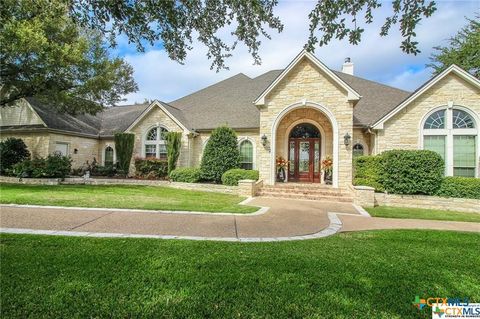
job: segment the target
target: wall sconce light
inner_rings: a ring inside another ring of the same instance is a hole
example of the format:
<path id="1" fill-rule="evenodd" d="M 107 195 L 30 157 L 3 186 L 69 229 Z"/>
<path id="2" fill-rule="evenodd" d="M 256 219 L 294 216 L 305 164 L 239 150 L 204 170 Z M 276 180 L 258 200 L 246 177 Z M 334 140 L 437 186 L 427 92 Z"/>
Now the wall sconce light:
<path id="1" fill-rule="evenodd" d="M 262 142 L 262 146 L 263 144 L 264 148 L 267 144 L 267 137 L 264 133 L 261 138 Z"/>
<path id="2" fill-rule="evenodd" d="M 74 154 L 78 154 L 78 149 L 75 148 L 74 150 Z"/>
<path id="3" fill-rule="evenodd" d="M 344 135 L 344 142 L 345 146 L 349 146 L 350 145 L 351 137 L 348 132 Z"/>

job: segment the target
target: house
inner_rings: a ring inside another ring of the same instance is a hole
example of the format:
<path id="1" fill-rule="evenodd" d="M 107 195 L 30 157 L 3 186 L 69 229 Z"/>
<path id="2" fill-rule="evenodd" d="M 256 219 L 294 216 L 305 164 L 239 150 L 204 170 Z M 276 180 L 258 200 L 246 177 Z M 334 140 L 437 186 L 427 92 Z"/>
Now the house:
<path id="1" fill-rule="evenodd" d="M 241 73 L 177 100 L 166 103 L 157 100 L 149 104 L 112 107 L 95 116 L 88 115 L 74 116 L 52 112 L 33 99 L 23 100 L 18 106 L 1 109 L 1 139 L 13 136 L 22 138 L 35 156 L 44 156 L 55 151 L 70 155 L 74 166 L 80 166 L 94 158 L 102 164 L 115 163 L 115 148 L 113 136 L 115 132 L 130 132 L 135 134 L 134 156 L 166 158 L 166 150 L 162 132 L 178 131 L 183 133 L 179 166 L 199 166 L 203 150 L 213 129 L 226 124 L 237 131 L 242 168 L 259 170 L 261 179 L 267 184 L 274 184 L 276 177 L 275 157 L 281 156 L 290 160 L 287 176 L 287 182 L 302 182 L 323 183 L 320 166 L 321 161 L 328 156 L 333 159 L 333 187 L 346 188 L 352 181 L 352 157 L 364 154 L 375 154 L 392 149 L 428 149 L 436 151 L 445 159 L 446 175 L 479 177 L 480 80 L 453 64 L 412 93 L 353 76 L 353 64 L 347 59 L 341 72 L 330 69 L 310 53 L 303 51 L 285 69 L 270 71 L 253 79 Z"/>

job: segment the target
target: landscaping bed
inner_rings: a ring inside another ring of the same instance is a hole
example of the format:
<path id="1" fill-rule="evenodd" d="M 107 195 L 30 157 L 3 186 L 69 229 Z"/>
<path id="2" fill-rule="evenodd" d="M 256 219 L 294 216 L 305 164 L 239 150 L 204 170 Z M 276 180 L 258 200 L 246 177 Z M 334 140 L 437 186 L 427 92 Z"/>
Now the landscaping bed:
<path id="1" fill-rule="evenodd" d="M 0 204 L 22 204 L 79 207 L 114 208 L 160 210 L 193 211 L 210 212 L 250 213 L 256 211 L 257 207 L 238 205 L 244 198 L 236 195 L 178 189 L 169 187 L 130 185 L 34 185 L 12 184 L 0 184 L 1 197 Z"/>
<path id="2" fill-rule="evenodd" d="M 480 235 L 475 233 L 409 230 L 345 233 L 322 239 L 296 242 L 253 243 L 200 242 L 192 241 L 139 239 L 105 239 L 1 234 L 0 240 L 2 286 L 0 315 L 4 318 L 32 317 L 39 318 L 87 318 L 92 317 L 141 318 L 390 318 L 431 318 L 431 308 L 418 309 L 411 304 L 416 297 L 468 297 L 471 302 L 480 302 L 480 258 L 478 254 Z"/>

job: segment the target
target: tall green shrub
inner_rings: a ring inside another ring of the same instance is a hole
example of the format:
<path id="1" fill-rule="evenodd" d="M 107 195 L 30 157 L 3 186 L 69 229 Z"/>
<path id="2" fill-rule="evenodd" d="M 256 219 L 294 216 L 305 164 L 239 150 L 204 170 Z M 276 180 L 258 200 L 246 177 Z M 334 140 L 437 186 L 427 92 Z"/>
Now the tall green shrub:
<path id="1" fill-rule="evenodd" d="M 181 142 L 182 133 L 180 132 L 169 132 L 165 134 L 167 152 L 168 170 L 168 174 L 173 171 L 176 167 L 176 165 L 178 158 L 180 154 Z"/>
<path id="2" fill-rule="evenodd" d="M 131 160 L 133 152 L 134 142 L 134 134 L 130 133 L 116 133 L 114 137 L 115 143 L 115 148 L 117 153 L 118 169 L 121 174 L 128 175 Z"/>
<path id="3" fill-rule="evenodd" d="M 201 166 L 202 179 L 213 181 L 219 183 L 224 172 L 230 169 L 239 167 L 239 156 L 240 158 L 237 142 L 237 137 L 234 130 L 226 126 L 222 126 L 214 130 L 208 141 L 204 151 Z"/>
<path id="4" fill-rule="evenodd" d="M 469 198 L 476 199 L 480 199 L 480 178 L 462 177 L 456 176 L 458 177 L 445 177 L 442 182 L 439 189 L 436 191 L 436 195 L 444 197 Z"/>
<path id="5" fill-rule="evenodd" d="M 10 171 L 15 164 L 20 162 L 30 157 L 30 153 L 28 150 L 26 145 L 22 139 L 10 137 L 0 143 L 0 174 L 10 174 Z"/>
<path id="6" fill-rule="evenodd" d="M 442 182 L 444 174 L 444 161 L 440 155 L 435 152 L 427 150 L 394 150 L 381 153 L 381 172 L 379 177 L 379 181 L 384 187 L 386 192 L 398 194 L 421 194 L 432 195 L 438 190 Z"/>
<path id="7" fill-rule="evenodd" d="M 353 184 L 356 185 L 369 186 L 375 188 L 376 191 L 381 192 L 385 190 L 382 185 L 379 181 L 381 170 L 381 155 L 377 155 L 375 156 L 360 156 L 354 159 L 354 179 Z"/>

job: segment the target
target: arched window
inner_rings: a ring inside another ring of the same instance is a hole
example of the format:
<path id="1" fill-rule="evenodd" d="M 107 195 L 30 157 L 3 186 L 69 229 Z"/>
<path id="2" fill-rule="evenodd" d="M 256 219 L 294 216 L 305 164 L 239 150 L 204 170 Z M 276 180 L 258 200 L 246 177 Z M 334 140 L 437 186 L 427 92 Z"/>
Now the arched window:
<path id="1" fill-rule="evenodd" d="M 466 110 L 462 108 L 453 106 L 453 108 L 447 108 L 436 111 L 427 116 L 423 126 L 423 148 L 437 152 L 445 160 L 446 172 L 447 175 L 470 177 L 478 176 L 477 168 L 478 166 L 478 125 L 475 121 L 474 117 Z"/>
<path id="2" fill-rule="evenodd" d="M 165 135 L 168 131 L 164 128 L 160 126 L 152 128 L 145 134 L 144 149 L 144 154 L 145 158 L 152 158 L 167 159 L 167 153 L 165 139 Z"/>
<path id="3" fill-rule="evenodd" d="M 358 143 L 357 143 L 353 146 L 353 150 L 352 154 L 353 158 L 355 158 L 359 156 L 363 156 L 364 154 L 364 148 L 362 144 Z"/>
<path id="4" fill-rule="evenodd" d="M 244 140 L 239 143 L 240 158 L 240 166 L 241 168 L 250 170 L 253 169 L 253 145 L 251 141 L 249 140 Z"/>
<path id="5" fill-rule="evenodd" d="M 110 166 L 114 164 L 114 150 L 111 146 L 107 146 L 105 149 L 104 154 L 104 165 L 106 166 Z"/>

